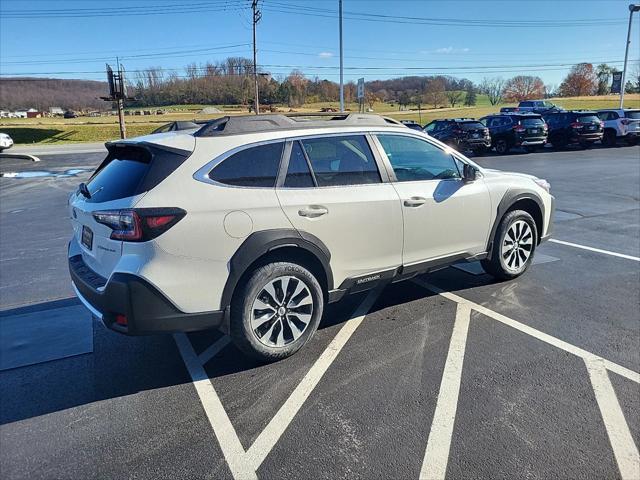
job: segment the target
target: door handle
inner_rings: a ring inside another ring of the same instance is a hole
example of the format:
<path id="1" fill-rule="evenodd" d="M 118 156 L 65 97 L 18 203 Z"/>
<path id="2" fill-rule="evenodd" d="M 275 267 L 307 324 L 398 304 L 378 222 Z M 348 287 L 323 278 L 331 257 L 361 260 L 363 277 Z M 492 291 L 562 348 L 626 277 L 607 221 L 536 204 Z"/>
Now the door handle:
<path id="1" fill-rule="evenodd" d="M 308 218 L 316 218 L 326 214 L 330 211 L 325 207 L 321 206 L 309 206 L 299 210 L 298 213 L 300 216 Z"/>
<path id="2" fill-rule="evenodd" d="M 409 199 L 404 200 L 404 205 L 408 207 L 419 207 L 425 204 L 426 203 L 426 199 L 422 197 L 418 197 L 414 196 Z"/>

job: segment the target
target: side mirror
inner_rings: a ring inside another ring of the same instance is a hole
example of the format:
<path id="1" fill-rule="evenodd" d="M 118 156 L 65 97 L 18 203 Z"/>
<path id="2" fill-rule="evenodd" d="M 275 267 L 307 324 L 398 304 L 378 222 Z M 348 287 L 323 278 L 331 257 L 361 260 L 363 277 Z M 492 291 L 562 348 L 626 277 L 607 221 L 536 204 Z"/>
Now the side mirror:
<path id="1" fill-rule="evenodd" d="M 463 167 L 463 180 L 465 183 L 474 181 L 477 177 L 477 172 L 476 168 L 471 165 L 465 163 Z"/>

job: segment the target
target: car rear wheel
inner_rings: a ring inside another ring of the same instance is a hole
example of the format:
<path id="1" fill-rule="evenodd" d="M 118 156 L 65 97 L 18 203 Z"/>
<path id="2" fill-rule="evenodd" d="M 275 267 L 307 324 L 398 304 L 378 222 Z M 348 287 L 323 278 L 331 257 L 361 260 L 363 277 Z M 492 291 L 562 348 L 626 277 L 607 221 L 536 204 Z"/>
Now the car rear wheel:
<path id="1" fill-rule="evenodd" d="M 500 280 L 507 280 L 515 278 L 523 274 L 531 264 L 537 243 L 538 234 L 535 222 L 528 212 L 521 210 L 514 210 L 507 213 L 502 219 L 495 233 L 491 255 L 481 262 L 485 271 Z"/>
<path id="2" fill-rule="evenodd" d="M 609 147 L 615 147 L 616 145 L 616 132 L 613 130 L 606 130 L 603 135 L 602 144 Z"/>
<path id="3" fill-rule="evenodd" d="M 297 352 L 314 334 L 322 316 L 324 301 L 322 289 L 313 274 L 300 265 L 284 262 L 275 262 L 263 266 L 252 272 L 244 285 L 234 298 L 231 305 L 230 334 L 236 346 L 245 353 L 262 361 L 273 361 L 285 358 Z"/>
<path id="4" fill-rule="evenodd" d="M 497 139 L 495 145 L 495 149 L 498 154 L 503 155 L 508 153 L 510 149 L 508 142 L 504 139 Z"/>

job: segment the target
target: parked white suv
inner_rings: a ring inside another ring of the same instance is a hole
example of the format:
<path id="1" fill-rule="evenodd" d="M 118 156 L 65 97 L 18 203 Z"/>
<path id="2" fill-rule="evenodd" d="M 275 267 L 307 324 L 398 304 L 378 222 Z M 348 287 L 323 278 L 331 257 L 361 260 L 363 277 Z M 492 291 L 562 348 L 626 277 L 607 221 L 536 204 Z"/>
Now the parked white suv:
<path id="1" fill-rule="evenodd" d="M 485 270 L 500 280 L 520 276 L 531 263 L 536 246 L 550 235 L 554 201 L 547 182 L 527 175 L 484 169 L 440 142 L 389 119 L 367 114 L 334 115 L 324 120 L 271 115 L 228 117 L 211 122 L 192 135 L 176 133 L 160 134 L 106 144 L 110 153 L 89 180 L 70 196 L 70 214 L 75 232 L 68 249 L 70 272 L 77 295 L 85 305 L 111 329 L 133 335 L 157 332 L 188 331 L 217 327 L 230 334 L 238 348 L 263 360 L 274 360 L 293 354 L 315 333 L 326 303 L 340 300 L 345 294 L 371 289 L 381 283 L 405 279 L 460 261 L 481 260 Z"/>
<path id="2" fill-rule="evenodd" d="M 596 111 L 598 116 L 604 123 L 604 133 L 602 143 L 609 146 L 615 146 L 618 139 L 622 139 L 631 145 L 636 145 L 640 136 L 640 110 L 622 109 L 605 109 Z"/>

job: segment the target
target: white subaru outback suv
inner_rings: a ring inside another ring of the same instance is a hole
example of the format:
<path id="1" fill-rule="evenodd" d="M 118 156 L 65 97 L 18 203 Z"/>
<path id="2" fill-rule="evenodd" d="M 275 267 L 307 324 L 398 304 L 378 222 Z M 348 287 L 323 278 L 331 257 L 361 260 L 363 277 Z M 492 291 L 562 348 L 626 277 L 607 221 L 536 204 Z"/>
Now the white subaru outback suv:
<path id="1" fill-rule="evenodd" d="M 209 123 L 192 135 L 176 133 L 152 135 L 107 144 L 109 154 L 88 181 L 70 196 L 70 214 L 74 231 L 68 250 L 70 272 L 77 295 L 87 308 L 113 330 L 131 335 L 219 328 L 228 333 L 240 350 L 266 361 L 292 355 L 309 340 L 318 327 L 325 304 L 339 300 L 346 294 L 371 289 L 381 283 L 405 279 L 460 261 L 481 260 L 486 271 L 501 280 L 519 277 L 531 263 L 537 245 L 550 236 L 554 203 L 546 181 L 530 176 L 484 169 L 440 142 L 389 119 L 366 113 L 310 118 L 275 115 L 226 117 Z"/>

